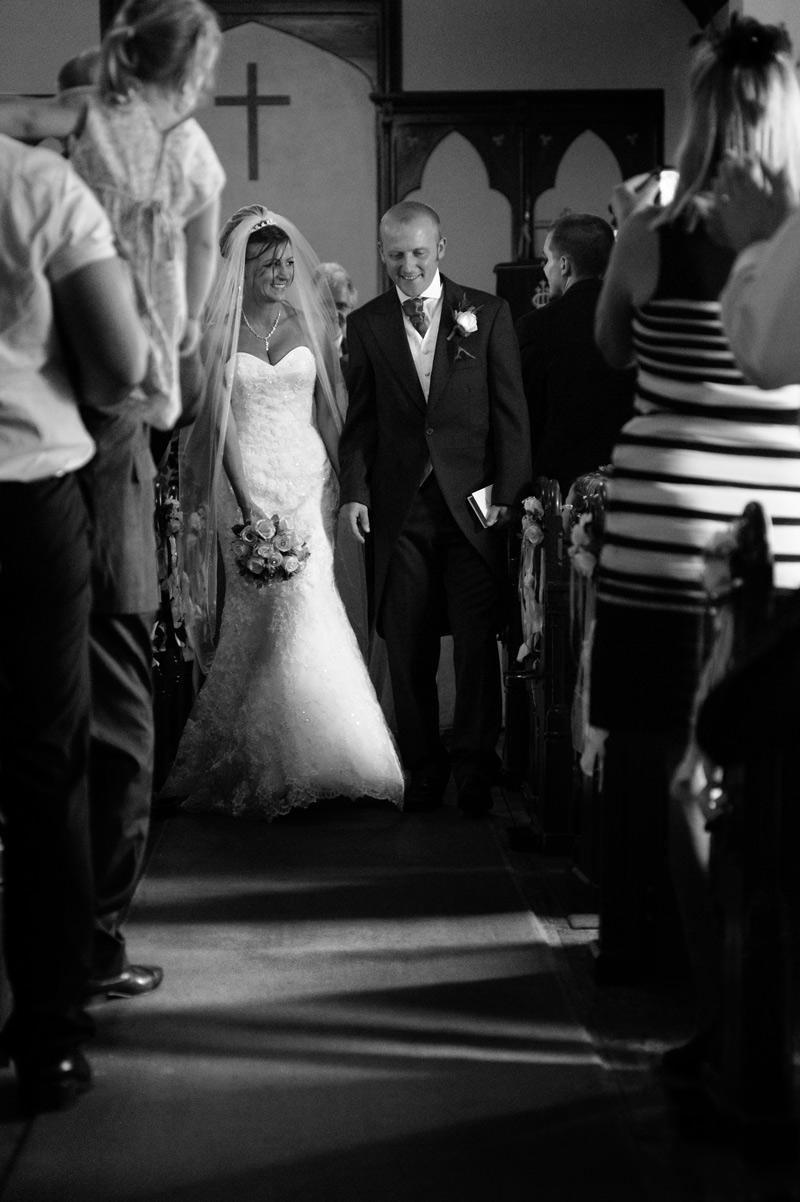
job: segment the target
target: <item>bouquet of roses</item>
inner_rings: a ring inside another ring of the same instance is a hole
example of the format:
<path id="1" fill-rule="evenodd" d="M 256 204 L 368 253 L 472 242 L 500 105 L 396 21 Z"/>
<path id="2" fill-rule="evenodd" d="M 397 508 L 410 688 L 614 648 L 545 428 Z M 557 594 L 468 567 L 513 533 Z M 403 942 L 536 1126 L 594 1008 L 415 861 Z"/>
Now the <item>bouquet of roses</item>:
<path id="1" fill-rule="evenodd" d="M 301 571 L 310 553 L 307 545 L 286 519 L 275 513 L 271 518 L 261 518 L 253 522 L 233 525 L 233 552 L 240 573 L 260 588 L 269 583 L 290 579 Z"/>

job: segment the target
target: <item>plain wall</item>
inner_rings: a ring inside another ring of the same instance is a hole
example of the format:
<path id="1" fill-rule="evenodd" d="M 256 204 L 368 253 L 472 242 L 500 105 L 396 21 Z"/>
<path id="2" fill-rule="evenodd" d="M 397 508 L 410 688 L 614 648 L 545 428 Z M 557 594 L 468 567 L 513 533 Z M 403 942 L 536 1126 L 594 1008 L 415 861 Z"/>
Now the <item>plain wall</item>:
<path id="1" fill-rule="evenodd" d="M 405 90 L 606 89 L 663 88 L 665 95 L 665 130 L 667 157 L 673 156 L 683 117 L 689 39 L 699 30 L 698 23 L 680 0 L 403 0 L 404 66 L 403 74 Z"/>

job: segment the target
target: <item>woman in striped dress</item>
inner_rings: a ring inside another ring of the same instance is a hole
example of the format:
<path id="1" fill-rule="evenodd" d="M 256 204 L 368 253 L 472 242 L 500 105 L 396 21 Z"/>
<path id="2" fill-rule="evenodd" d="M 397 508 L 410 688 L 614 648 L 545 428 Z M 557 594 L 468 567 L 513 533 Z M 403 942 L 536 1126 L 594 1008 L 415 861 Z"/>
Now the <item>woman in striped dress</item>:
<path id="1" fill-rule="evenodd" d="M 785 31 L 745 17 L 703 40 L 694 57 L 687 127 L 678 157 L 679 181 L 674 200 L 665 208 L 641 205 L 622 224 L 597 309 L 597 340 L 606 358 L 615 367 L 638 366 L 635 414 L 619 435 L 609 484 L 605 541 L 599 564 L 597 616 L 591 672 L 591 724 L 609 731 L 607 779 L 618 777 L 611 758 L 638 744 L 651 748 L 667 783 L 685 751 L 698 676 L 705 615 L 702 553 L 712 536 L 741 514 L 746 502 L 759 501 L 771 516 L 776 586 L 786 591 L 800 588 L 800 387 L 764 391 L 747 382 L 733 358 L 720 322 L 719 297 L 735 258 L 731 250 L 715 244 L 708 231 L 712 182 L 723 156 L 757 154 L 772 168 L 785 168 L 795 188 L 800 184 L 800 95 Z M 685 1047 L 667 1054 L 666 1067 L 692 1073 L 714 1049 L 720 1005 L 720 943 L 708 879 L 708 836 L 702 814 L 692 802 L 669 802 L 670 866 L 689 953 L 697 977 L 700 1034 Z"/>

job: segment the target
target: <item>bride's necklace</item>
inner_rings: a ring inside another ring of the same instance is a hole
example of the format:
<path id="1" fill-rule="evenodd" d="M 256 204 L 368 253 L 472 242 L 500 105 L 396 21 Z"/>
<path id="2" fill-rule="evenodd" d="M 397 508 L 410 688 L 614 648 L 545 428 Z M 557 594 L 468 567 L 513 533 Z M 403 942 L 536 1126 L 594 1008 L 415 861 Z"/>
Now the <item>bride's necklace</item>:
<path id="1" fill-rule="evenodd" d="M 249 331 L 258 339 L 264 342 L 266 355 L 269 351 L 269 341 L 276 329 L 282 314 L 282 309 L 279 304 L 278 312 L 272 327 L 266 336 L 259 334 L 254 330 L 249 321 L 243 307 L 242 306 L 241 313 L 242 317 Z"/>

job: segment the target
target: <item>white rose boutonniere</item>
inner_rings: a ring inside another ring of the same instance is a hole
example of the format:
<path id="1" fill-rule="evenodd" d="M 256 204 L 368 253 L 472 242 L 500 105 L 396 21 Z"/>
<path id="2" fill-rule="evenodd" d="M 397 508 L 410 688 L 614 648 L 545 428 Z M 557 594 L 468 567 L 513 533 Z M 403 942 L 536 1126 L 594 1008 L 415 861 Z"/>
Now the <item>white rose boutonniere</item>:
<path id="1" fill-rule="evenodd" d="M 474 311 L 468 310 L 469 311 L 459 312 L 455 315 L 456 328 L 459 334 L 466 336 L 475 333 L 478 328 L 477 318 Z"/>
<path id="2" fill-rule="evenodd" d="M 476 315 L 482 306 L 468 305 L 466 293 L 463 293 L 460 308 L 453 311 L 454 325 L 447 339 L 448 342 L 454 337 L 465 338 L 478 331 L 478 320 Z M 476 357 L 460 345 L 455 359 L 463 356 L 471 358 Z"/>

